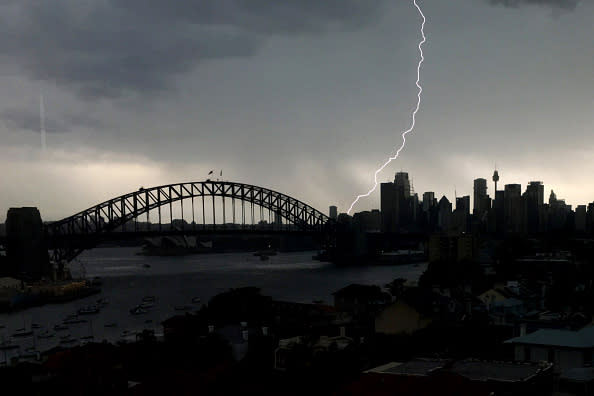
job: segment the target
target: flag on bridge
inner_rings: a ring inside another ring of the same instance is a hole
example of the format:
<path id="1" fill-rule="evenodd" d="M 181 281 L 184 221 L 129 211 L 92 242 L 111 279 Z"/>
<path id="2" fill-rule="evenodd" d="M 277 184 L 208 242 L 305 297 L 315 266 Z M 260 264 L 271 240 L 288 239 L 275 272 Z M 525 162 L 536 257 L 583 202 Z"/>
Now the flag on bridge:
<path id="1" fill-rule="evenodd" d="M 220 172 L 220 176 L 222 177 L 222 169 Z"/>
<path id="2" fill-rule="evenodd" d="M 210 175 L 213 173 L 213 170 L 212 170 L 207 174 Z"/>

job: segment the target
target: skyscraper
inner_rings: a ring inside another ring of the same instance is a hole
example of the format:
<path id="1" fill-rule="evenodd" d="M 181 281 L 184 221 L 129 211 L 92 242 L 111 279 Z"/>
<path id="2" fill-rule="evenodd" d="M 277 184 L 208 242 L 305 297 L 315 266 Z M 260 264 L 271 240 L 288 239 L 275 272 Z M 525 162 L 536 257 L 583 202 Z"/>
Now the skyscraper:
<path id="1" fill-rule="evenodd" d="M 460 197 L 456 197 L 456 209 L 457 211 L 461 211 L 468 215 L 470 214 L 470 196 L 464 196 Z"/>
<path id="2" fill-rule="evenodd" d="M 435 193 L 433 192 L 425 192 L 422 197 L 423 211 L 426 212 L 432 207 L 436 204 L 435 201 Z"/>
<path id="3" fill-rule="evenodd" d="M 483 178 L 478 178 L 474 180 L 474 185 L 473 208 L 473 213 L 478 214 L 486 210 L 485 205 L 485 198 L 488 198 L 487 191 L 487 180 Z"/>
<path id="4" fill-rule="evenodd" d="M 539 206 L 544 205 L 544 184 L 540 181 L 530 181 L 527 187 L 525 194 Z"/>
<path id="5" fill-rule="evenodd" d="M 398 172 L 395 176 L 394 183 L 384 183 L 380 184 L 381 214 L 382 223 L 381 228 L 383 232 L 396 232 L 410 229 L 415 220 L 416 202 L 418 203 L 418 197 L 410 195 L 410 181 L 406 172 Z"/>
<path id="6" fill-rule="evenodd" d="M 403 193 L 404 194 L 404 198 L 408 199 L 410 196 L 410 183 L 409 179 L 408 174 L 407 172 L 397 172 L 395 176 L 394 182 L 396 190 Z"/>
<path id="7" fill-rule="evenodd" d="M 514 233 L 521 233 L 523 221 L 522 215 L 521 198 L 521 184 L 506 184 L 504 191 L 504 216 L 505 232 Z"/>
<path id="8" fill-rule="evenodd" d="M 523 208 L 525 212 L 524 215 L 527 227 L 528 234 L 534 234 L 541 231 L 544 225 L 541 219 L 543 213 L 544 195 L 544 185 L 539 181 L 530 181 L 523 196 Z"/>

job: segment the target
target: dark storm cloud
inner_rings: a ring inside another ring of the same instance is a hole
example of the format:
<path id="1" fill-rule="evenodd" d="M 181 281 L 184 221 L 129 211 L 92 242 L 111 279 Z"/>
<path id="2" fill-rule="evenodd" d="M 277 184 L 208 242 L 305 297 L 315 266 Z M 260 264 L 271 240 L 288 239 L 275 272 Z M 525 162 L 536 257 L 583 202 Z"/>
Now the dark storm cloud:
<path id="1" fill-rule="evenodd" d="M 171 77 L 191 70 L 196 63 L 212 59 L 252 56 L 258 50 L 267 36 L 274 34 L 302 34 L 322 32 L 330 28 L 353 29 L 369 22 L 378 12 L 380 0 L 362 2 L 354 0 L 296 0 L 279 2 L 275 0 L 208 0 L 199 2 L 188 0 L 169 2 L 158 0 L 106 0 L 91 2 L 72 0 L 37 1 L 25 0 L 18 2 L 0 2 L 0 56 L 3 64 L 11 64 L 32 78 L 51 82 L 75 91 L 86 98 L 119 97 L 126 94 L 155 93 L 171 87 Z"/>
<path id="2" fill-rule="evenodd" d="M 80 127 L 87 128 L 99 128 L 104 126 L 103 122 L 93 118 L 80 115 L 65 115 L 58 118 L 46 117 L 45 122 L 45 128 L 47 133 L 62 132 L 68 132 Z M 13 129 L 26 130 L 40 132 L 40 117 L 38 113 L 33 112 L 22 109 L 6 109 L 0 112 L 0 120 L 4 123 L 6 127 Z"/>
<path id="3" fill-rule="evenodd" d="M 492 4 L 502 5 L 510 7 L 517 7 L 523 5 L 534 5 L 551 6 L 557 8 L 570 10 L 574 9 L 580 0 L 487 0 Z"/>
<path id="4" fill-rule="evenodd" d="M 110 0 L 114 7 L 123 8 L 156 22 L 176 20 L 208 25 L 228 25 L 237 27 L 250 32 L 271 34 L 275 33 L 286 34 L 319 32 L 325 30 L 330 23 L 344 29 L 350 29 L 366 24 L 378 15 L 382 0 L 370 0 L 363 2 L 359 0 L 248 0 L 204 0 L 200 2 L 189 0 L 179 0 L 171 3 L 158 0 Z"/>

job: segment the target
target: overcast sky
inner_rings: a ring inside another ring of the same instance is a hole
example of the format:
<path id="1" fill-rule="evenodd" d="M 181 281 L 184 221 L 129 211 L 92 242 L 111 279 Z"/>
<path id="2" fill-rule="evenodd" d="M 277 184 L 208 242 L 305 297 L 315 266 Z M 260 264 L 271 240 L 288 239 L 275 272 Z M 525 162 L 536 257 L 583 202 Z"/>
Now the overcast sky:
<path id="1" fill-rule="evenodd" d="M 14 206 L 39 206 L 44 220 L 55 220 L 143 186 L 204 180 L 210 170 L 223 171 L 223 179 L 258 185 L 289 194 L 325 212 L 334 203 L 344 213 L 355 197 L 373 186 L 373 172 L 401 145 L 401 132 L 409 127 L 417 92 L 415 84 L 421 18 L 411 0 L 182 0 L 166 2 L 159 0 L 0 0 L 0 214 Z M 421 84 L 424 88 L 417 124 L 399 158 L 380 173 L 380 181 L 393 180 L 395 171 L 404 170 L 413 178 L 415 192 L 435 191 L 437 196 L 472 195 L 472 179 L 482 177 L 489 179 L 489 194 L 493 195 L 491 176 L 496 163 L 501 185 L 543 180 L 547 199 L 551 189 L 573 206 L 594 201 L 594 5 L 592 0 L 417 0 L 427 18 Z M 41 151 L 39 104 L 40 93 L 44 99 L 48 149 Z M 354 211 L 379 208 L 379 192 L 359 202 Z"/>

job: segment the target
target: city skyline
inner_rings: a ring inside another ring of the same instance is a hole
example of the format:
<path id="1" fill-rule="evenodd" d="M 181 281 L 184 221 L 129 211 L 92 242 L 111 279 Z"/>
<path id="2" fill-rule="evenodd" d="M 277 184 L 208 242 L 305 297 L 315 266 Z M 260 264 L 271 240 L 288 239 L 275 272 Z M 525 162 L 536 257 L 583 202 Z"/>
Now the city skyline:
<path id="1" fill-rule="evenodd" d="M 310 3 L 288 2 L 282 8 L 264 0 L 245 7 L 232 0 L 226 10 L 213 5 L 208 14 L 181 1 L 177 11 L 127 2 L 124 8 L 105 1 L 85 6 L 66 0 L 47 5 L 27 1 L 3 3 L 0 7 L 1 32 L 6 38 L 0 63 L 3 93 L 0 97 L 0 166 L 6 170 L 0 177 L 0 213 L 11 207 L 38 206 L 45 220 L 57 220 L 111 198 L 148 186 L 206 179 L 209 169 L 224 169 L 225 179 L 262 186 L 296 197 L 325 212 L 333 204 L 343 213 L 356 195 L 369 189 L 375 168 L 401 143 L 400 132 L 409 126 L 411 107 L 415 103 L 419 29 L 418 13 L 411 2 L 339 2 Z M 591 22 L 594 11 L 592 2 L 521 1 L 516 3 L 482 0 L 456 0 L 449 2 L 419 1 L 427 18 L 423 70 L 423 101 L 414 131 L 407 136 L 407 145 L 398 158 L 377 177 L 379 182 L 391 181 L 395 172 L 405 168 L 413 177 L 415 192 L 433 191 L 455 203 L 454 195 L 473 195 L 472 179 L 487 178 L 487 194 L 494 196 L 490 178 L 496 163 L 501 175 L 500 185 L 538 180 L 573 207 L 594 201 L 594 188 L 586 187 L 594 168 L 594 145 L 590 142 L 594 83 L 589 77 L 594 66 Z M 40 156 L 40 91 L 43 95 L 47 155 Z M 354 213 L 380 207 L 378 191 L 352 208 Z M 123 31 L 118 21 L 127 21 Z"/>

